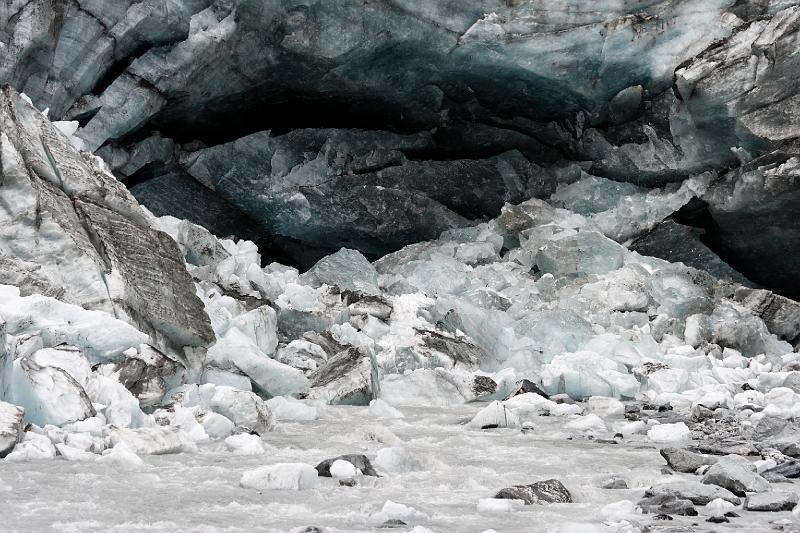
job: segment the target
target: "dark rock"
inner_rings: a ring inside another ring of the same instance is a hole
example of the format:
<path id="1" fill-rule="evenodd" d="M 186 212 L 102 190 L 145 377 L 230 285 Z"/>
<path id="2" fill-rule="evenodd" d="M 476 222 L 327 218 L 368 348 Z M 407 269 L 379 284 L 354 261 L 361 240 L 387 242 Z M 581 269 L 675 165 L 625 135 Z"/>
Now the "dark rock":
<path id="1" fill-rule="evenodd" d="M 402 527 L 407 526 L 407 523 L 401 520 L 397 519 L 390 519 L 381 524 L 378 528 L 391 529 L 398 528 Z"/>
<path id="2" fill-rule="evenodd" d="M 480 375 L 476 375 L 473 380 L 472 387 L 472 392 L 476 398 L 480 398 L 494 394 L 497 390 L 497 384 L 494 380 L 487 376 Z"/>
<path id="3" fill-rule="evenodd" d="M 727 523 L 729 522 L 729 518 L 725 516 L 711 516 L 713 517 L 709 517 L 706 521 L 712 523 Z"/>
<path id="4" fill-rule="evenodd" d="M 318 464 L 316 467 L 318 474 L 323 477 L 331 477 L 330 468 L 333 463 L 337 460 L 343 460 L 349 462 L 362 472 L 363 475 L 378 477 L 378 473 L 374 469 L 369 460 L 364 454 L 348 454 L 325 460 Z"/>
<path id="5" fill-rule="evenodd" d="M 561 482 L 555 479 L 549 479 L 549 480 L 537 482 L 529 485 L 520 485 L 514 486 L 500 490 L 494 497 L 500 499 L 512 499 L 523 500 L 526 505 L 552 503 L 571 503 L 572 499 L 571 495 Z"/>
<path id="6" fill-rule="evenodd" d="M 800 478 L 800 461 L 789 460 L 772 468 L 767 470 L 760 475 L 766 477 L 767 474 L 774 474 L 782 476 L 782 477 L 791 479 Z"/>
<path id="7" fill-rule="evenodd" d="M 355 479 L 340 479 L 339 481 L 339 485 L 342 486 L 350 487 L 354 487 L 358 485 L 358 481 Z"/>
<path id="8" fill-rule="evenodd" d="M 694 507 L 691 501 L 684 499 L 680 499 L 672 494 L 661 493 L 646 497 L 638 502 L 638 505 L 645 514 L 691 516 L 697 516 L 698 512 Z"/>
<path id="9" fill-rule="evenodd" d="M 518 381 L 515 387 L 511 393 L 505 398 L 507 400 L 515 396 L 526 393 L 534 393 L 544 397 L 545 398 L 550 398 L 540 387 L 531 381 L 527 379 L 523 379 Z"/>

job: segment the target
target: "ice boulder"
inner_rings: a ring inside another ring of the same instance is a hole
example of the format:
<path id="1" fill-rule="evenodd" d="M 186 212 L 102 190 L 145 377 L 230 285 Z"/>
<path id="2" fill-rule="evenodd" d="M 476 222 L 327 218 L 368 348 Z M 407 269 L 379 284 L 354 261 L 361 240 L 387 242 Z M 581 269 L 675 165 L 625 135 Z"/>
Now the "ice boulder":
<path id="1" fill-rule="evenodd" d="M 117 428 L 110 431 L 109 440 L 113 448 L 122 445 L 130 451 L 139 455 L 156 455 L 178 453 L 183 450 L 184 443 L 179 429 L 168 427 L 131 428 Z"/>
<path id="2" fill-rule="evenodd" d="M 357 469 L 353 464 L 345 460 L 337 459 L 330 466 L 330 471 L 331 477 L 338 479 L 351 479 L 357 475 Z"/>
<path id="3" fill-rule="evenodd" d="M 283 420 L 306 421 L 316 420 L 319 416 L 318 410 L 316 406 L 308 404 L 302 401 L 287 397 L 280 396 L 267 400 L 266 404 L 272 412 L 277 420 Z"/>
<path id="4" fill-rule="evenodd" d="M 122 353 L 128 349 L 149 341 L 149 337 L 129 324 L 115 318 L 104 312 L 87 310 L 79 306 L 65 303 L 45 296 L 35 294 L 30 296 L 0 299 L 0 314 L 6 322 L 7 333 L 13 335 L 28 333 L 40 336 L 47 347 L 68 344 L 82 349 L 92 362 L 120 361 L 123 357 Z"/>
<path id="5" fill-rule="evenodd" d="M 8 403 L 0 401 L 0 458 L 4 457 L 10 453 L 22 438 L 24 433 L 24 426 L 23 421 L 24 413 L 24 409 L 18 406 Z"/>
<path id="6" fill-rule="evenodd" d="M 262 399 L 253 392 L 239 390 L 228 386 L 216 386 L 212 384 L 197 385 L 192 384 L 179 387 L 167 393 L 164 400 L 165 404 L 174 403 L 189 407 L 198 406 L 219 414 L 229 419 L 237 426 L 249 429 L 261 434 L 274 428 L 275 423 L 273 415 Z"/>
<path id="7" fill-rule="evenodd" d="M 543 388 L 549 395 L 565 393 L 574 399 L 581 399 L 591 396 L 603 396 L 615 398 L 626 397 L 634 397 L 641 386 L 634 376 L 628 374 L 624 366 L 613 360 L 592 352 L 580 351 L 573 353 L 567 353 L 556 355 L 549 364 L 545 365 L 541 375 Z"/>
<path id="8" fill-rule="evenodd" d="M 376 418 L 385 418 L 389 419 L 394 418 L 403 418 L 404 416 L 400 411 L 382 399 L 370 400 L 368 411 L 369 416 Z"/>
<path id="9" fill-rule="evenodd" d="M 14 361 L 7 382 L 11 384 L 9 399 L 25 409 L 25 421 L 42 426 L 47 424 L 60 425 L 83 420 L 95 416 L 96 412 L 89 397 L 83 387 L 65 371 L 59 368 L 48 366 L 41 366 L 29 358 L 24 357 Z"/>
<path id="10" fill-rule="evenodd" d="M 399 446 L 394 446 L 380 449 L 376 454 L 375 464 L 388 472 L 395 473 L 403 473 L 419 470 L 423 467 L 415 457 L 410 454 L 406 448 Z"/>
<path id="11" fill-rule="evenodd" d="M 47 459 L 53 459 L 56 455 L 56 449 L 49 438 L 34 432 L 28 431 L 24 435 L 20 442 L 16 446 L 13 451 L 6 456 L 5 460 L 10 461 L 23 461 Z"/>
<path id="12" fill-rule="evenodd" d="M 501 402 L 494 401 L 477 413 L 475 417 L 469 422 L 468 426 L 477 429 L 504 428 L 514 428 L 519 426 L 519 420 L 517 416 Z"/>
<path id="13" fill-rule="evenodd" d="M 251 434 L 244 433 L 227 437 L 224 442 L 228 449 L 235 454 L 240 455 L 259 455 L 264 454 L 266 450 L 263 441 L 260 436 Z"/>
<path id="14" fill-rule="evenodd" d="M 653 426 L 647 433 L 648 438 L 653 441 L 662 442 L 676 442 L 688 440 L 691 438 L 691 432 L 684 422 L 679 422 L 678 423 L 668 424 L 658 424 Z"/>
<path id="15" fill-rule="evenodd" d="M 314 488 L 318 481 L 318 474 L 315 468 L 303 463 L 280 463 L 262 467 L 244 473 L 241 478 L 240 483 L 243 487 L 259 490 L 306 490 Z"/>
<path id="16" fill-rule="evenodd" d="M 581 231 L 574 235 L 549 242 L 540 249 L 536 258 L 536 264 L 542 272 L 558 275 L 573 274 L 603 274 L 622 267 L 627 251 L 624 247 L 597 232 L 589 231 Z"/>
<path id="17" fill-rule="evenodd" d="M 323 284 L 337 286 L 341 289 L 353 290 L 371 294 L 380 294 L 378 287 L 378 274 L 374 266 L 358 251 L 342 247 L 338 252 L 327 256 L 319 261 L 305 273 L 300 278 L 314 287 L 319 287 Z"/>

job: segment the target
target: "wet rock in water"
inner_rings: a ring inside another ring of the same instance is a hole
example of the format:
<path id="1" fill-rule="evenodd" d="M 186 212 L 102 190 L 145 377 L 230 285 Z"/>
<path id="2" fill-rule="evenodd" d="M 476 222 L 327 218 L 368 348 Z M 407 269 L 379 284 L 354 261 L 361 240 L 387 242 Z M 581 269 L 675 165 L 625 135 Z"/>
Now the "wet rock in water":
<path id="1" fill-rule="evenodd" d="M 698 513 L 690 500 L 679 498 L 673 494 L 663 493 L 659 493 L 642 499 L 637 504 L 645 514 L 668 515 L 691 516 L 697 516 Z"/>
<path id="2" fill-rule="evenodd" d="M 706 485 L 696 481 L 690 480 L 680 480 L 678 481 L 658 484 L 651 487 L 645 491 L 645 496 L 648 497 L 660 494 L 670 494 L 682 499 L 688 500 L 697 505 L 705 505 L 714 500 L 721 499 L 737 506 L 740 502 L 740 498 L 724 488 L 713 485 Z"/>
<path id="3" fill-rule="evenodd" d="M 800 461 L 790 460 L 780 464 L 761 473 L 762 477 L 766 477 L 768 475 L 777 475 L 789 479 L 800 478 Z"/>
<path id="4" fill-rule="evenodd" d="M 739 456 L 729 455 L 720 458 L 718 462 L 710 467 L 701 480 L 705 484 L 713 484 L 727 489 L 739 496 L 744 496 L 748 492 L 765 492 L 771 489 L 769 482 L 756 473 L 756 467 L 748 460 Z"/>
<path id="5" fill-rule="evenodd" d="M 349 347 L 329 358 L 327 362 L 323 364 L 308 376 L 312 387 L 308 397 L 322 399 L 332 404 L 345 405 L 368 405 L 375 394 L 372 385 L 372 372 L 373 368 L 369 357 L 356 347 Z"/>
<path id="6" fill-rule="evenodd" d="M 407 523 L 399 519 L 389 519 L 384 522 L 378 527 L 384 529 L 392 529 L 404 527 L 408 525 Z"/>
<path id="7" fill-rule="evenodd" d="M 24 434 L 24 427 L 23 423 L 24 409 L 18 406 L 5 402 L 0 401 L 0 458 L 4 457 L 10 453 L 22 438 Z"/>
<path id="8" fill-rule="evenodd" d="M 660 450 L 662 456 L 673 470 L 683 473 L 694 473 L 699 468 L 704 465 L 710 465 L 715 463 L 716 459 L 712 457 L 707 457 L 684 449 L 668 447 Z"/>
<path id="9" fill-rule="evenodd" d="M 338 482 L 340 486 L 353 487 L 357 486 L 359 482 L 355 479 L 350 478 L 352 479 L 339 479 Z"/>
<path id="10" fill-rule="evenodd" d="M 378 477 L 378 474 L 373 467 L 369 459 L 364 454 L 346 454 L 333 458 L 324 460 L 315 467 L 320 477 L 332 477 L 330 469 L 334 462 L 338 460 L 347 461 L 360 470 L 363 475 Z"/>
<path id="11" fill-rule="evenodd" d="M 518 485 L 500 490 L 494 497 L 500 499 L 510 499 L 523 500 L 526 505 L 552 503 L 572 503 L 572 497 L 570 493 L 562 483 L 555 479 L 551 479 L 527 485 Z"/>
<path id="12" fill-rule="evenodd" d="M 776 491 L 768 492 L 747 495 L 744 505 L 744 509 L 750 511 L 778 511 L 791 510 L 798 504 L 798 494 L 794 492 Z"/>
<path id="13" fill-rule="evenodd" d="M 479 399 L 494 394 L 497 390 L 497 383 L 490 377 L 481 375 L 477 375 L 473 377 L 472 388 L 472 393 Z"/>

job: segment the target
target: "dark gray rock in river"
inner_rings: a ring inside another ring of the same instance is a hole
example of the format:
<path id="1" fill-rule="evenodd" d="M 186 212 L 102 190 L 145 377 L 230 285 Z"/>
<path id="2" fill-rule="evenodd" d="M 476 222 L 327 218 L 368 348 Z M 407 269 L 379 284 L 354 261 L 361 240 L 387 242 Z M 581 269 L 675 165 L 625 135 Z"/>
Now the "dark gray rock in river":
<path id="1" fill-rule="evenodd" d="M 494 497 L 501 499 L 512 499 L 523 500 L 526 505 L 553 503 L 572 503 L 572 497 L 570 493 L 562 483 L 555 479 L 551 479 L 527 485 L 518 485 L 500 490 Z"/>

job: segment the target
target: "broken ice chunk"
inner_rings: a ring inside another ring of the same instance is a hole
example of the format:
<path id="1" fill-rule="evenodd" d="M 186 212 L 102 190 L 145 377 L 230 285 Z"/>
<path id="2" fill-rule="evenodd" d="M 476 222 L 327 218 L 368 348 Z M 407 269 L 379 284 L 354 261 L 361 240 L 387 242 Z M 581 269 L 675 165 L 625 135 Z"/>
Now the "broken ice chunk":
<path id="1" fill-rule="evenodd" d="M 338 252 L 324 257 L 305 273 L 300 276 L 301 280 L 316 288 L 325 284 L 338 287 L 343 290 L 347 289 L 372 294 L 380 294 L 378 287 L 378 274 L 374 266 L 358 251 L 342 247 Z"/>
<path id="2" fill-rule="evenodd" d="M 536 257 L 536 264 L 542 272 L 558 275 L 563 274 L 602 274 L 620 268 L 623 264 L 627 249 L 597 232 L 591 231 L 581 231 L 575 235 L 552 241 L 543 246 Z"/>
<path id="3" fill-rule="evenodd" d="M 318 481 L 318 474 L 315 468 L 309 465 L 301 463 L 280 463 L 245 472 L 239 482 L 243 487 L 259 490 L 307 490 L 315 487 Z"/>

